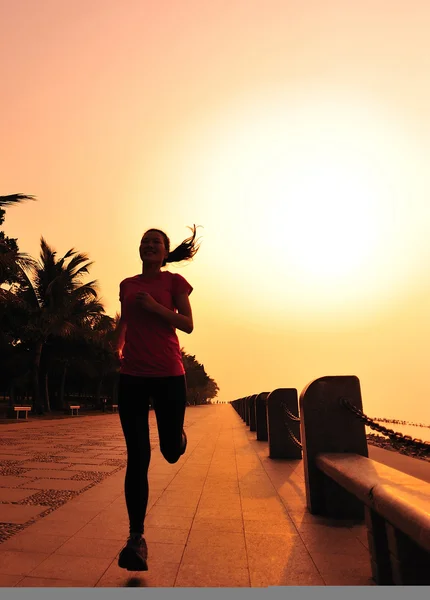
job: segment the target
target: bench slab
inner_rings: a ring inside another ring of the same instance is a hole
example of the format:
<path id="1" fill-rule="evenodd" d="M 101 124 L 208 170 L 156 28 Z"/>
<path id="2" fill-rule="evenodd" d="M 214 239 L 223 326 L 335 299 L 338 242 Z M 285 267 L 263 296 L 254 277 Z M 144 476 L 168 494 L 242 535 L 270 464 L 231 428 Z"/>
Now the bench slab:
<path id="1" fill-rule="evenodd" d="M 368 458 L 356 454 L 324 453 L 316 456 L 316 464 L 320 470 L 333 479 L 340 485 L 355 495 L 364 502 L 370 501 L 369 495 L 373 487 L 378 484 L 386 484 L 398 486 L 398 489 L 411 488 L 421 488 L 430 490 L 430 484 L 422 480 L 380 463 Z"/>
<path id="2" fill-rule="evenodd" d="M 374 510 L 380 514 L 389 522 L 412 539 L 420 546 L 430 553 L 430 484 L 426 484 L 427 487 L 400 489 L 388 484 L 381 484 L 375 488 L 373 496 Z"/>
<path id="3" fill-rule="evenodd" d="M 316 456 L 316 464 L 319 469 L 345 489 L 354 495 L 366 505 L 380 515 L 387 521 L 414 540 L 418 545 L 430 552 L 430 483 L 414 477 L 365 457 L 353 454 L 323 453 Z"/>

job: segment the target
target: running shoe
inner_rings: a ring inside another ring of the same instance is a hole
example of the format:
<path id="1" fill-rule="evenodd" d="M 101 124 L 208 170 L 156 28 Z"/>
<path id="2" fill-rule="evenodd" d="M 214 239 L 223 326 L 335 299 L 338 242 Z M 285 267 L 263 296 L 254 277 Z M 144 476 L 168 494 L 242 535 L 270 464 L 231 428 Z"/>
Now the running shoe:
<path id="1" fill-rule="evenodd" d="M 119 567 L 132 571 L 148 571 L 147 560 L 148 553 L 145 538 L 130 537 L 125 546 L 120 553 L 118 561 Z"/>

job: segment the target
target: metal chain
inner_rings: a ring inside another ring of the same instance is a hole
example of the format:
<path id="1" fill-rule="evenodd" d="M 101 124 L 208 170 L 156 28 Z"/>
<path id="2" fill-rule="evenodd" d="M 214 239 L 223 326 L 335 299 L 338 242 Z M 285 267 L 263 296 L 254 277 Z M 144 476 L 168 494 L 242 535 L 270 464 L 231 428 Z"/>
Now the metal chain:
<path id="1" fill-rule="evenodd" d="M 302 449 L 302 445 L 301 443 L 293 433 L 289 427 L 287 421 L 288 419 L 294 422 L 300 422 L 300 418 L 296 416 L 285 406 L 284 402 L 281 402 L 281 406 L 287 419 L 284 420 L 284 424 L 286 428 L 290 438 L 295 445 L 299 448 Z"/>
<path id="2" fill-rule="evenodd" d="M 354 413 L 357 418 L 365 423 L 369 427 L 389 437 L 391 441 L 401 442 L 405 444 L 417 447 L 418 449 L 422 449 L 426 451 L 430 451 L 430 443 L 418 438 L 412 438 L 412 436 L 406 435 L 383 426 L 377 423 L 372 419 L 366 415 L 359 409 L 354 406 L 347 398 L 340 398 L 340 403 L 352 412 Z"/>
<path id="3" fill-rule="evenodd" d="M 282 401 L 281 405 L 287 417 L 291 420 L 295 422 L 300 422 L 300 418 L 296 416 L 287 408 L 283 402 Z"/>
<path id="4" fill-rule="evenodd" d="M 293 433 L 288 426 L 288 425 L 285 424 L 286 428 L 288 432 L 289 436 L 293 442 L 298 448 L 302 449 L 302 444 Z"/>

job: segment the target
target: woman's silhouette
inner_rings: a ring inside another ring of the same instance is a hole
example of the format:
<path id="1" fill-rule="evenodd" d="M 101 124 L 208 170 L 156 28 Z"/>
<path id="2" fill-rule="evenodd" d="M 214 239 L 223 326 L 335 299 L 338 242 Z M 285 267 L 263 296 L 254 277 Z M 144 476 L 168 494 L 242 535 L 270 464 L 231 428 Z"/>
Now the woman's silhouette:
<path id="1" fill-rule="evenodd" d="M 148 413 L 151 401 L 156 415 L 161 451 L 168 463 L 175 463 L 186 450 L 187 439 L 183 427 L 186 402 L 186 384 L 185 373 L 176 328 L 190 334 L 193 329 L 193 320 L 189 297 L 192 287 L 181 275 L 160 269 L 168 263 L 190 260 L 197 251 L 195 225 L 191 236 L 170 252 L 170 240 L 162 230 L 150 229 L 143 235 L 140 245 L 140 255 L 142 262 L 142 273 L 123 280 L 120 285 L 121 316 L 117 327 L 115 347 L 121 361 L 118 397 L 119 414 L 127 448 L 127 467 L 125 479 L 125 496 L 130 526 L 129 538 L 119 557 L 118 566 L 132 571 L 147 570 L 147 547 L 144 537 L 144 522 L 148 499 L 148 471 L 151 453 L 149 436 Z"/>

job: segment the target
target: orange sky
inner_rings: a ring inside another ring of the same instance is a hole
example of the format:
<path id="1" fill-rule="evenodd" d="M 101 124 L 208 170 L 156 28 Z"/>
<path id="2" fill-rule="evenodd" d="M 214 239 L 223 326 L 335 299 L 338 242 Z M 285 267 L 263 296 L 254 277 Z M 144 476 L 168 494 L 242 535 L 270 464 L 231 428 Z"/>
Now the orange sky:
<path id="1" fill-rule="evenodd" d="M 430 331 L 430 176 L 428 167 L 430 119 L 429 55 L 430 8 L 420 0 L 325 0 L 213 0 L 209 1 L 81 0 L 17 0 L 3 4 L 0 31 L 2 93 L 0 99 L 1 138 L 0 152 L 1 194 L 19 192 L 36 195 L 39 201 L 7 210 L 6 233 L 18 237 L 21 250 L 36 255 L 41 233 L 60 255 L 73 246 L 90 254 L 108 314 L 118 311 L 119 280 L 139 272 L 138 243 L 146 227 L 163 227 L 176 244 L 184 238 L 193 222 L 204 226 L 202 247 L 194 262 L 178 270 L 193 284 L 194 331 L 191 336 L 179 333 L 182 345 L 199 359 L 221 387 L 220 399 L 226 400 L 278 387 L 302 387 L 322 375 L 355 374 L 361 379 L 365 411 L 372 415 L 430 422 L 430 387 L 428 363 Z"/>

